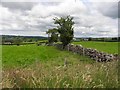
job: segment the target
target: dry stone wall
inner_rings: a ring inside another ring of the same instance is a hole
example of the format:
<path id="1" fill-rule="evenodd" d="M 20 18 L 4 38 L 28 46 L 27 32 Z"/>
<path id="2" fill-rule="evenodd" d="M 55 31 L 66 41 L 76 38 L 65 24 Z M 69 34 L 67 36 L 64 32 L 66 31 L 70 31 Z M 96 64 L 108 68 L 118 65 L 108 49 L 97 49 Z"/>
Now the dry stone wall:
<path id="1" fill-rule="evenodd" d="M 118 59 L 118 55 L 116 53 L 116 55 L 104 53 L 105 52 L 101 52 L 95 49 L 87 48 L 86 48 L 81 45 L 76 45 L 70 44 L 66 46 L 65 49 L 65 50 L 70 51 L 74 53 L 76 53 L 82 55 L 87 56 L 96 61 L 101 62 L 107 62 L 113 60 L 117 60 Z M 63 48 L 61 44 L 58 44 L 54 45 L 61 49 L 63 49 Z"/>

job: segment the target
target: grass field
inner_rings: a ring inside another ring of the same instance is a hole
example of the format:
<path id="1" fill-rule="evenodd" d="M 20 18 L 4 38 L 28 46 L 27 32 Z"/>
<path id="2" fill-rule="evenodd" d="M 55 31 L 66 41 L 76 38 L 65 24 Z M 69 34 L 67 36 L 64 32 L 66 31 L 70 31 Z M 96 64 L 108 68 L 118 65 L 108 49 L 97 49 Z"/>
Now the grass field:
<path id="1" fill-rule="evenodd" d="M 46 46 L 41 46 L 31 45 L 15 46 L 17 45 L 11 46 L 9 46 L 5 45 L 7 46 L 2 46 L 2 58 L 3 66 L 10 68 L 8 67 L 14 67 L 19 66 L 24 67 L 31 64 L 35 61 L 41 61 L 43 62 L 55 60 L 61 60 L 65 58 L 66 57 L 70 56 L 70 58 L 74 58 L 73 57 L 79 60 L 82 59 L 80 60 L 85 60 L 92 61 L 88 59 L 90 58 L 87 58 L 82 56 L 76 55 L 72 55 L 74 54 L 70 52 L 57 50 L 55 47 L 49 46 L 50 47 Z"/>
<path id="2" fill-rule="evenodd" d="M 98 50 L 101 51 L 111 54 L 118 53 L 118 42 L 102 42 L 88 41 L 83 41 L 81 42 L 73 42 L 73 44 L 79 45 L 80 44 L 84 47 L 89 48 L 93 48 Z"/>
<path id="3" fill-rule="evenodd" d="M 3 73 L 3 77 L 2 84 L 4 89 L 4 87 L 8 88 L 12 87 L 16 87 L 21 88 L 19 87 L 36 88 L 84 88 L 111 88 L 118 87 L 118 74 L 117 76 L 118 70 L 117 61 L 108 62 L 106 63 L 102 63 L 96 62 L 86 57 L 71 53 L 72 52 L 63 51 L 51 46 L 44 46 L 28 45 L 25 45 L 21 46 L 2 46 L 2 55 Z"/>

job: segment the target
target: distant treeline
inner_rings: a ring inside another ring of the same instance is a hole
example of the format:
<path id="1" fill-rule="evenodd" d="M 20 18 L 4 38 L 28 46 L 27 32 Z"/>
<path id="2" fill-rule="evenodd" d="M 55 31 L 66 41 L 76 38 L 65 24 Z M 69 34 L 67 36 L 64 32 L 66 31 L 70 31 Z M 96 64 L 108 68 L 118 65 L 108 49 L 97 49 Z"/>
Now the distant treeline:
<path id="1" fill-rule="evenodd" d="M 18 45 L 21 44 L 33 44 L 38 41 L 43 40 L 47 40 L 47 37 L 37 36 L 16 36 L 6 35 L 2 35 L 2 44 L 9 45 L 13 44 L 11 45 L 18 44 Z"/>
<path id="2" fill-rule="evenodd" d="M 116 42 L 120 41 L 120 37 L 111 37 L 107 38 L 77 38 L 73 41 L 97 41 L 110 42 Z"/>
<path id="3" fill-rule="evenodd" d="M 37 36 L 19 36 L 5 35 L 0 36 L 2 37 L 2 44 L 9 45 L 18 45 L 22 44 L 20 45 L 27 44 L 33 44 L 40 41 L 49 39 L 47 37 Z M 109 38 L 74 38 L 73 42 L 74 41 L 99 41 L 112 42 L 116 42 L 120 41 L 120 36 L 119 38 L 117 37 L 111 37 Z"/>

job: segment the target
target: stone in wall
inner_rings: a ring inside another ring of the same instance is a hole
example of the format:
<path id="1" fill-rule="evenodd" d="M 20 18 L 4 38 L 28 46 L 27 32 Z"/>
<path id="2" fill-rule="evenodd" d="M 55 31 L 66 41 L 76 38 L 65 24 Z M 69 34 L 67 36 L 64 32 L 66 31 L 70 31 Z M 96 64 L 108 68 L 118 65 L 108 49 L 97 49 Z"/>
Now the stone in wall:
<path id="1" fill-rule="evenodd" d="M 109 54 L 102 52 L 99 51 L 95 49 L 89 48 L 85 48 L 81 45 L 77 45 L 69 44 L 65 47 L 65 50 L 70 51 L 74 53 L 77 53 L 78 54 L 87 56 L 94 60 L 98 62 L 106 62 L 116 59 L 118 59 L 118 55 L 117 54 L 115 55 Z M 61 49 L 63 49 L 62 44 L 56 44 L 58 45 L 54 45 Z"/>

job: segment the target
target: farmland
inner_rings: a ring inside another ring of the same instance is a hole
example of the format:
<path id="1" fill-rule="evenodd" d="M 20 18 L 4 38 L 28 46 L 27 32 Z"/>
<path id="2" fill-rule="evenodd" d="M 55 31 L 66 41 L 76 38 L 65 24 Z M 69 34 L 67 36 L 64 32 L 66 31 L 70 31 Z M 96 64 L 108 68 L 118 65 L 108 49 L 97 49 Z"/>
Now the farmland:
<path id="1" fill-rule="evenodd" d="M 2 80 L 3 87 L 18 87 L 18 88 L 22 87 L 41 88 L 67 88 L 87 88 L 85 87 L 92 88 L 111 88 L 118 87 L 118 77 L 117 73 L 118 73 L 117 61 L 108 62 L 106 63 L 102 62 L 100 63 L 90 59 L 90 58 L 76 54 L 74 54 L 71 52 L 66 51 L 57 49 L 56 47 L 50 46 L 39 46 L 32 44 L 34 45 L 23 45 L 19 46 L 13 45 L 3 45 L 2 48 L 2 54 L 3 74 L 3 82 Z M 100 44 L 96 44 L 95 46 L 100 49 Z M 91 42 L 89 42 L 89 47 L 91 47 Z M 114 49 L 111 53 L 116 52 Z M 87 42 L 81 43 L 85 45 Z M 74 44 L 79 44 L 78 42 Z M 64 63 L 67 61 L 67 64 Z M 88 48 L 87 44 L 86 45 Z M 113 47 L 116 48 L 118 47 Z M 102 47 L 101 50 L 103 49 Z"/>
<path id="2" fill-rule="evenodd" d="M 62 51 L 58 50 L 54 47 L 50 46 L 51 47 L 45 46 L 41 46 L 31 45 L 17 46 L 15 45 L 11 46 L 6 46 L 8 45 L 2 47 L 2 49 L 3 53 L 2 51 L 3 57 L 2 56 L 3 61 L 2 61 L 4 66 L 6 67 L 10 67 L 23 66 L 31 64 L 35 61 L 39 61 L 43 62 L 55 60 L 57 59 L 58 60 L 64 59 L 64 57 L 72 56 L 69 58 L 76 57 L 76 59 L 80 59 L 80 58 L 84 60 L 88 59 L 90 58 L 81 57 L 78 55 L 74 55 L 71 53 L 66 52 L 68 51 Z"/>
<path id="3" fill-rule="evenodd" d="M 84 41 L 80 42 L 73 42 L 73 44 L 80 45 L 80 43 L 83 47 L 96 49 L 100 51 L 101 51 L 111 54 L 118 53 L 118 42 L 102 42 L 88 41 Z"/>
<path id="4" fill-rule="evenodd" d="M 0 88 L 4 90 L 5 89 L 25 89 L 29 88 L 34 90 L 34 88 L 42 89 L 45 88 L 49 89 L 50 88 L 66 88 L 76 89 L 93 88 L 97 89 L 101 88 L 110 89 L 108 88 L 116 89 L 120 88 L 119 77 L 119 71 L 120 67 L 119 60 L 118 43 L 119 45 L 120 37 L 118 31 L 118 27 L 119 23 L 117 21 L 119 20 L 118 9 L 118 2 L 93 2 L 93 0 L 44 0 L 44 2 L 41 0 L 36 0 L 36 2 L 33 0 L 27 4 L 28 0 L 22 0 L 22 2 L 7 2 L 7 3 L 2 0 L 2 4 L 1 2 L 0 6 L 1 13 L 0 18 L 2 19 L 0 22 L 0 35 L 1 39 L 0 46 L 0 51 L 1 49 L 0 56 L 1 60 L 0 61 L 0 78 L 1 76 L 0 83 Z"/>

